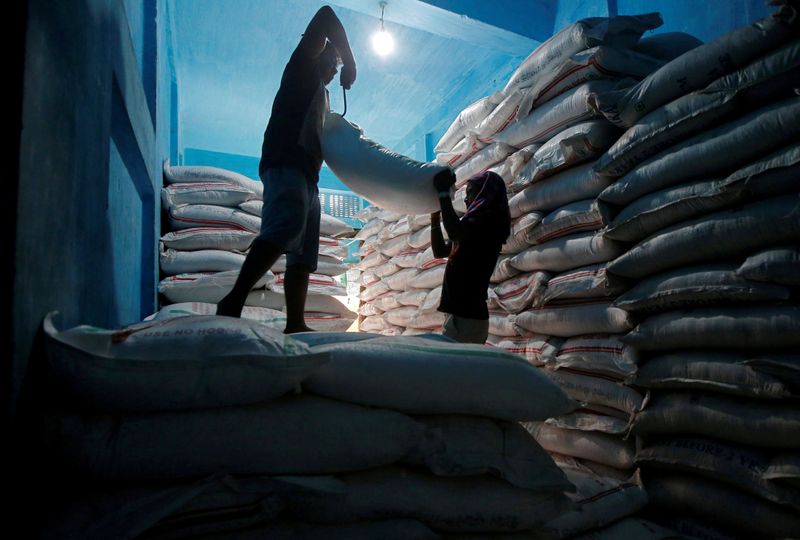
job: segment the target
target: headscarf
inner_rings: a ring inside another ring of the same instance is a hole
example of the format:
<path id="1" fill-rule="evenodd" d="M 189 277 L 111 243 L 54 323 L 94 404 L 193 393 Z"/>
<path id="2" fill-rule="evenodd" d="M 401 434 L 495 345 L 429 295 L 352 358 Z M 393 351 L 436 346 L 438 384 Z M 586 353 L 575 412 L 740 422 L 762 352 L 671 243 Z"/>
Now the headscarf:
<path id="1" fill-rule="evenodd" d="M 493 172 L 487 171 L 475 175 L 468 179 L 467 186 L 472 188 L 477 194 L 461 220 L 477 221 L 486 226 L 489 230 L 496 231 L 497 238 L 500 243 L 504 243 L 510 233 L 511 219 L 508 204 L 506 187 L 501 177 Z"/>

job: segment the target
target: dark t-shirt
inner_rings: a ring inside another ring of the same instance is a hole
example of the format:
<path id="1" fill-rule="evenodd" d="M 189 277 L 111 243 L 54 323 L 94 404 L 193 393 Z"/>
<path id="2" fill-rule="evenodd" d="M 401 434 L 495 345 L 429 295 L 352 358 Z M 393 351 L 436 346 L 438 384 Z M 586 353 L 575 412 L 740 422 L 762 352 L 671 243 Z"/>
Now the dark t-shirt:
<path id="1" fill-rule="evenodd" d="M 319 72 L 318 58 L 308 56 L 299 46 L 293 53 L 283 73 L 280 86 L 273 103 L 271 115 L 264 134 L 259 172 L 261 176 L 268 167 L 281 166 L 297 166 L 311 181 L 318 182 L 322 159 L 319 142 L 315 127 L 317 121 L 314 117 L 316 108 L 322 105 L 317 102 L 325 92 Z"/>
<path id="2" fill-rule="evenodd" d="M 498 241 L 498 233 L 492 225 L 462 218 L 463 238 L 449 257 L 444 278 L 439 311 L 462 317 L 481 320 L 488 320 L 488 309 L 486 304 L 489 281 L 494 270 L 503 241 Z"/>

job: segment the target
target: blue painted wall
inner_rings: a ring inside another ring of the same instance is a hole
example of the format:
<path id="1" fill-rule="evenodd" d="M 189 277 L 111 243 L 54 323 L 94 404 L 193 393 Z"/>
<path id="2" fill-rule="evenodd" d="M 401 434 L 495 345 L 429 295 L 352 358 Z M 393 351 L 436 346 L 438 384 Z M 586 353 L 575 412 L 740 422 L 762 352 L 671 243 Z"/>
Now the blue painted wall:
<path id="1" fill-rule="evenodd" d="M 773 8 L 768 8 L 765 0 L 705 0 L 699 2 L 695 0 L 558 0 L 554 26 L 554 32 L 582 18 L 613 15 L 632 15 L 657 11 L 661 13 L 664 22 L 663 26 L 651 32 L 653 34 L 667 32 L 685 32 L 693 35 L 706 42 L 712 40 L 729 31 L 745 25 L 770 13 Z"/>
<path id="2" fill-rule="evenodd" d="M 61 311 L 60 325 L 68 327 L 83 323 L 109 327 L 135 322 L 154 309 L 156 296 L 158 217 L 156 196 L 161 179 L 153 118 L 157 65 L 153 4 L 100 0 L 77 0 L 69 2 L 30 0 L 26 42 L 17 227 L 16 232 L 13 331 L 16 345 L 13 359 L 12 404 L 26 367 L 34 335 L 44 315 L 51 310 Z"/>

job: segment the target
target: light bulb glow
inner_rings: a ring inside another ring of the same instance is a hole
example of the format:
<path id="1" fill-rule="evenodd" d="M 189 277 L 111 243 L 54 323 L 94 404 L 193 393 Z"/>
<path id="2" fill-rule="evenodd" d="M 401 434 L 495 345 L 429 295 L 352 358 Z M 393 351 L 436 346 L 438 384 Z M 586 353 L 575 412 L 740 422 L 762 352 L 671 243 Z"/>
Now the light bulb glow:
<path id="1" fill-rule="evenodd" d="M 372 40 L 373 49 L 379 56 L 385 56 L 391 53 L 394 48 L 394 41 L 391 35 L 386 30 L 382 29 L 373 35 Z"/>

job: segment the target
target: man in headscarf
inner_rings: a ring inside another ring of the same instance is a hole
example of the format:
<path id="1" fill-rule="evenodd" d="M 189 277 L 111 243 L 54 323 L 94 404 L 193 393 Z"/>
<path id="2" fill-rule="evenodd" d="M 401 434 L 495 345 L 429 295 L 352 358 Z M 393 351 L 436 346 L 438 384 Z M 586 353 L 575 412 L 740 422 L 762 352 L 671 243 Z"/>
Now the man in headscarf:
<path id="1" fill-rule="evenodd" d="M 217 314 L 239 317 L 248 294 L 255 284 L 283 253 L 288 254 L 284 286 L 287 317 L 285 333 L 311 330 L 305 325 L 304 314 L 309 275 L 317 266 L 320 222 L 320 205 L 317 186 L 322 159 L 319 139 L 325 114 L 328 109 L 328 95 L 325 87 L 335 76 L 340 58 L 343 64 L 339 83 L 348 90 L 356 79 L 356 67 L 344 28 L 330 7 L 322 6 L 311 20 L 285 68 L 264 136 L 259 174 L 264 184 L 264 200 L 260 235 L 253 241 L 232 291 L 217 305 Z"/>
<path id="2" fill-rule="evenodd" d="M 500 250 L 510 233 L 510 216 L 505 185 L 501 177 L 494 172 L 486 172 L 473 176 L 467 181 L 465 202 L 468 210 L 460 219 L 453 208 L 450 196 L 450 188 L 455 182 L 454 172 L 449 169 L 435 175 L 434 180 L 442 210 L 431 215 L 431 242 L 434 256 L 439 258 L 448 257 L 442 289 L 440 305 L 438 310 L 447 314 L 442 333 L 460 342 L 484 343 L 488 335 L 488 309 L 486 304 L 489 281 L 495 267 Z M 444 240 L 440 222 L 440 214 L 450 240 Z"/>

